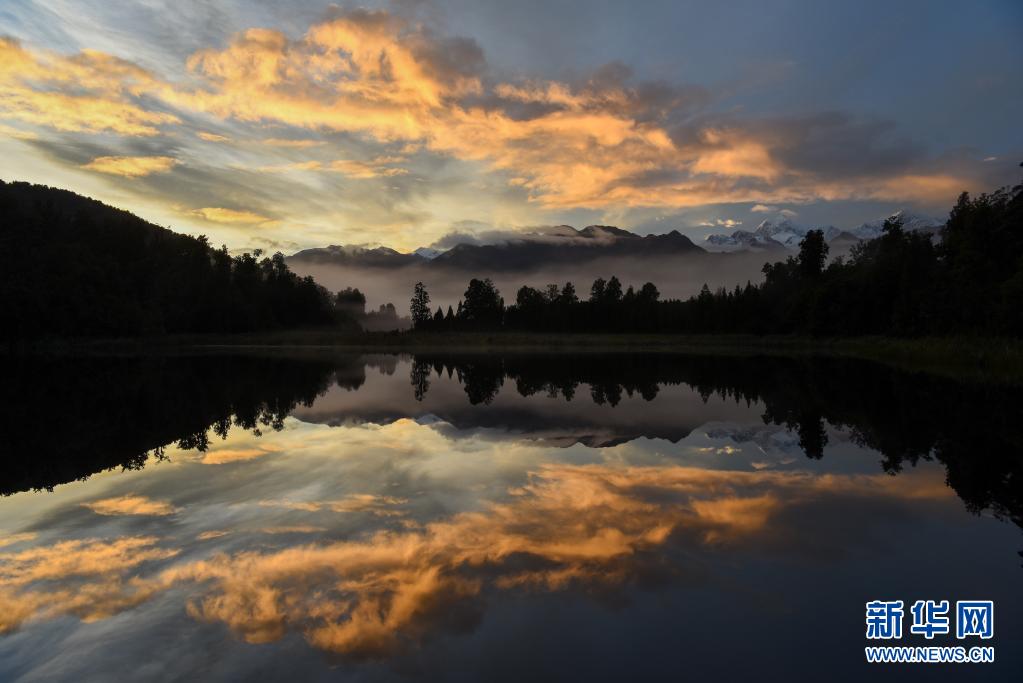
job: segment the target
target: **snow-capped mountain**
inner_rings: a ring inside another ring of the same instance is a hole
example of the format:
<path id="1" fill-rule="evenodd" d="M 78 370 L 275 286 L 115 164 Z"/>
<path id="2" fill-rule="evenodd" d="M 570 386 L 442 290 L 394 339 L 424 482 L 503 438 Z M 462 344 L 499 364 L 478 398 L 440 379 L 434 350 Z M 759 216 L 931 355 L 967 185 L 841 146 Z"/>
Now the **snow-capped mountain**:
<path id="1" fill-rule="evenodd" d="M 724 251 L 728 251 L 745 249 L 756 250 L 776 249 L 780 248 L 797 249 L 799 243 L 810 228 L 797 225 L 787 218 L 780 221 L 763 220 L 754 231 L 737 230 L 729 234 L 719 234 L 711 235 L 706 238 L 707 243 Z"/>
<path id="2" fill-rule="evenodd" d="M 936 235 L 944 223 L 936 219 L 904 211 L 898 211 L 887 218 L 902 218 L 904 231 L 920 231 L 929 234 Z M 861 240 L 873 239 L 880 236 L 886 219 L 882 218 L 864 223 L 859 226 L 848 231 Z"/>
<path id="3" fill-rule="evenodd" d="M 820 229 L 824 231 L 826 240 L 830 243 L 843 244 L 880 237 L 886 219 L 882 218 L 864 223 L 854 228 L 844 230 L 831 226 L 819 226 L 809 227 L 797 225 L 788 219 L 777 221 L 765 220 L 753 231 L 737 230 L 729 234 L 716 234 L 708 236 L 705 240 L 709 246 L 718 251 L 760 250 L 781 249 L 798 250 L 800 242 L 810 229 Z M 938 234 L 943 222 L 933 218 L 900 210 L 888 218 L 902 217 L 903 228 L 908 231 L 918 231 L 931 235 L 933 240 Z"/>
<path id="4" fill-rule="evenodd" d="M 444 252 L 440 250 L 428 247 L 419 247 L 412 253 L 428 260 L 432 260 Z"/>

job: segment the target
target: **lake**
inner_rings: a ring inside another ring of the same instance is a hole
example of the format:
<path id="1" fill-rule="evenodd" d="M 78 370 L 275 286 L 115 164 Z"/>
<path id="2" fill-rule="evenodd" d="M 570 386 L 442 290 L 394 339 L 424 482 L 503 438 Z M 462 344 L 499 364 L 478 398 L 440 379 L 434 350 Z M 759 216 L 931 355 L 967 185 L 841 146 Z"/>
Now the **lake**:
<path id="1" fill-rule="evenodd" d="M 966 383 L 849 359 L 652 354 L 344 354 L 304 352 L 5 360 L 0 443 L 0 680 L 181 680 L 538 680 L 920 679 L 1020 680 L 1023 625 L 1023 390 L 1009 386 Z M 889 643 L 865 640 L 865 602 L 902 599 L 907 606 L 920 599 L 995 601 L 994 638 L 987 640 L 909 635 Z M 863 647 L 878 644 L 995 646 L 993 664 L 867 665 Z"/>

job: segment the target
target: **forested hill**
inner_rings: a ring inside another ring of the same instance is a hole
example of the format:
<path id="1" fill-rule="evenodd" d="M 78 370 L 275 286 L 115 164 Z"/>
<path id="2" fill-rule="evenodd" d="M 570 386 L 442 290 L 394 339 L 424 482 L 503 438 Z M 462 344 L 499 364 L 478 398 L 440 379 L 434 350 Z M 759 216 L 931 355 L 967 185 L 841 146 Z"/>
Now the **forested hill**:
<path id="1" fill-rule="evenodd" d="M 289 270 L 280 254 L 260 259 L 258 255 L 230 256 L 225 247 L 215 250 L 204 237 L 189 237 L 149 223 L 131 214 L 65 190 L 20 182 L 0 183 L 0 254 L 4 255 L 0 276 L 0 340 L 29 340 L 48 337 L 116 337 L 169 333 L 236 332 L 330 323 L 335 317 L 330 294 L 310 278 L 300 278 Z"/>

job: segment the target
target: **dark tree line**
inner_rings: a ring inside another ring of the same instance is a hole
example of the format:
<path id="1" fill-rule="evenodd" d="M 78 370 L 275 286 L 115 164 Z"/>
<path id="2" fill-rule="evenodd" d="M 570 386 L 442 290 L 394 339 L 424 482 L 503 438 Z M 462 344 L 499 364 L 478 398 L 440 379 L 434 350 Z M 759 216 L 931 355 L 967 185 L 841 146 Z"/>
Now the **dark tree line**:
<path id="1" fill-rule="evenodd" d="M 291 272 L 280 253 L 265 258 L 260 252 L 232 256 L 225 247 L 214 249 L 205 237 L 185 236 L 149 223 L 133 215 L 66 191 L 24 183 L 0 183 L 0 252 L 4 260 L 0 272 L 0 309 L 3 317 L 0 340 L 30 340 L 45 337 L 116 337 L 169 333 L 239 332 L 351 322 L 342 309 L 335 308 L 335 298 L 309 277 L 302 278 Z"/>
<path id="2" fill-rule="evenodd" d="M 839 257 L 828 263 L 828 246 L 821 230 L 810 231 L 801 242 L 799 253 L 780 262 L 764 264 L 764 281 L 713 292 L 705 285 L 699 295 L 684 300 L 662 299 L 655 284 L 624 288 L 618 277 L 593 281 L 588 297 L 579 297 L 572 282 L 538 289 L 524 286 L 518 290 L 514 304 L 507 306 L 490 280 L 472 280 L 457 308 L 430 314 L 428 293 L 420 282 L 413 300 L 413 323 L 418 330 L 499 330 L 549 332 L 650 332 L 908 336 L 963 334 L 1023 335 L 1023 185 L 972 198 L 964 192 L 953 208 L 936 244 L 928 234 L 904 230 L 900 219 L 888 219 L 879 238 L 856 244 L 848 258 Z"/>

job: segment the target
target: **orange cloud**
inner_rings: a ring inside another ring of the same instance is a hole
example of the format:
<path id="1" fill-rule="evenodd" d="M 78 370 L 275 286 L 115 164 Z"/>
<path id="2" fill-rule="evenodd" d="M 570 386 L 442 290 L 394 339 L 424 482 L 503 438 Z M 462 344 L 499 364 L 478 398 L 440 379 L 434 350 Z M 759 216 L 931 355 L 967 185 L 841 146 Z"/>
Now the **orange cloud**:
<path id="1" fill-rule="evenodd" d="M 229 448 L 219 448 L 205 453 L 202 457 L 202 463 L 209 465 L 219 465 L 250 460 L 262 457 L 275 451 L 271 449 L 257 448 L 243 448 L 239 449 Z"/>
<path id="2" fill-rule="evenodd" d="M 36 538 L 37 534 L 33 532 L 23 532 L 0 537 L 0 547 L 4 547 L 27 541 L 33 540 Z"/>
<path id="3" fill-rule="evenodd" d="M 71 132 L 100 132 L 107 131 L 130 136 L 150 136 L 158 134 L 160 126 L 180 122 L 174 114 L 149 110 L 137 101 L 138 96 L 155 88 L 157 83 L 149 73 L 130 63 L 102 53 L 87 50 L 71 57 L 27 51 L 14 39 L 0 37 L 0 117 Z"/>
<path id="4" fill-rule="evenodd" d="M 315 132 L 341 132 L 382 149 L 402 149 L 461 160 L 499 174 L 541 208 L 685 207 L 722 203 L 788 204 L 841 199 L 890 199 L 931 202 L 951 201 L 961 189 L 975 189 L 969 174 L 880 164 L 876 173 L 830 163 L 829 141 L 873 134 L 869 126 L 854 126 L 837 114 L 806 121 L 743 121 L 724 116 L 679 126 L 705 96 L 689 88 L 665 86 L 669 93 L 659 98 L 619 77 L 572 83 L 528 79 L 488 80 L 482 52 L 472 41 L 444 38 L 389 13 L 353 10 L 314 25 L 298 39 L 270 29 L 250 29 L 233 36 L 226 47 L 199 50 L 186 60 L 187 77 L 165 80 L 127 62 L 91 50 L 68 56 L 29 51 L 10 39 L 0 43 L 0 117 L 64 130 L 153 136 L 180 118 L 157 108 L 194 112 L 248 125 L 261 153 L 280 147 L 292 153 L 332 143 L 300 136 Z M 332 171 L 354 179 L 387 178 L 407 173 L 401 162 L 382 156 L 365 160 L 271 159 L 245 167 L 263 172 Z M 256 214 L 216 208 L 199 209 L 194 215 L 214 223 L 257 224 L 270 220 Z M 202 140 L 222 142 L 217 135 L 198 133 Z M 263 138 L 269 124 L 281 137 Z M 872 138 L 864 144 L 865 154 L 878 142 Z M 816 144 L 812 154 L 792 153 Z"/>
<path id="5" fill-rule="evenodd" d="M 104 156 L 95 158 L 87 164 L 83 164 L 82 168 L 108 174 L 134 178 L 168 171 L 179 162 L 175 158 L 164 156 L 139 156 L 135 157 L 117 156 Z"/>
<path id="6" fill-rule="evenodd" d="M 86 507 L 98 514 L 111 516 L 118 515 L 143 515 L 164 516 L 173 514 L 179 510 L 165 501 L 152 500 L 143 496 L 131 495 L 122 496 L 104 499 L 82 504 Z"/>

